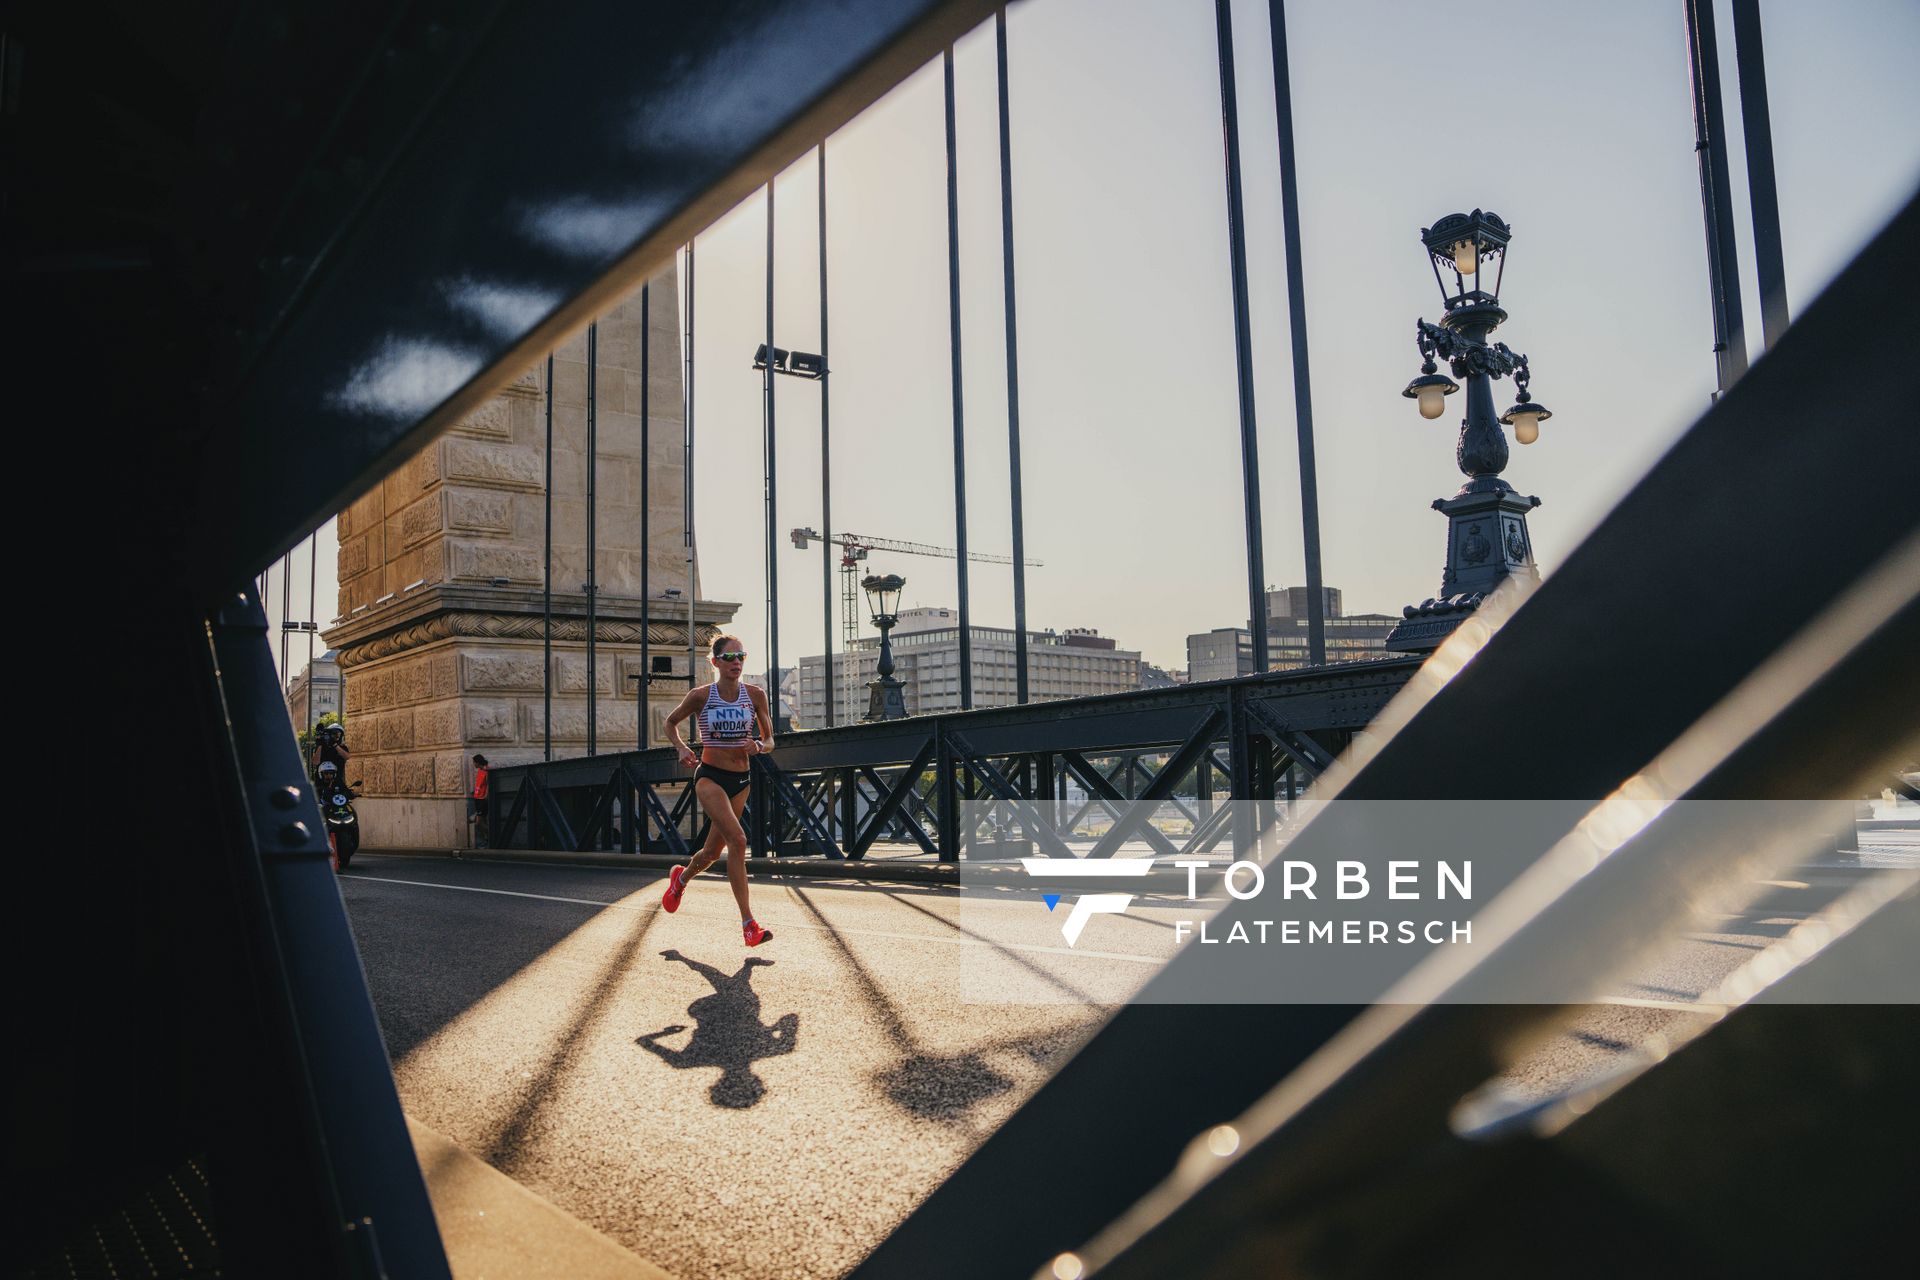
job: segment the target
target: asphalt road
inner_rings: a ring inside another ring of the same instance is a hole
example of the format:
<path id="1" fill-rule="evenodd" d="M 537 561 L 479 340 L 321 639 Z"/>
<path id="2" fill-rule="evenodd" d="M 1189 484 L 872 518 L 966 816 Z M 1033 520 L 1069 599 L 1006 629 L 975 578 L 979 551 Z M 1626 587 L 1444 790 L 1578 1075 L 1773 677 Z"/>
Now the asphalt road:
<path id="1" fill-rule="evenodd" d="M 682 1277 L 829 1277 L 843 1275 L 946 1176 L 1136 989 L 1174 945 L 1171 918 L 1193 914 L 1186 903 L 1107 916 L 1072 951 L 1030 897 L 963 905 L 952 889 L 791 879 L 755 881 L 754 913 L 777 937 L 757 951 L 744 950 L 732 898 L 718 877 L 702 878 L 673 916 L 658 909 L 662 876 L 623 869 L 520 865 L 364 855 L 340 881 L 407 1112 L 637 1253 Z M 1522 1097 L 1548 1094 L 1713 1016 L 1698 998 L 1838 890 L 1837 883 L 1782 887 L 1708 931 L 1676 939 L 1671 953 L 1506 1076 L 1501 1086 Z"/>
<path id="2" fill-rule="evenodd" d="M 949 924 L 951 890 L 784 881 L 755 885 L 755 913 L 777 936 L 755 952 L 744 951 L 732 898 L 718 878 L 695 885 L 677 915 L 658 910 L 661 877 L 619 870 L 514 866 L 366 856 L 341 883 L 407 1111 L 618 1242 L 682 1277 L 826 1277 L 845 1273 L 1090 1034 L 1103 1014 L 1092 1004 L 1028 1007 L 967 1002 L 943 970 L 984 949 Z M 1108 976 L 1117 962 L 1088 958 L 1087 994 L 1119 999 L 1126 989 Z"/>

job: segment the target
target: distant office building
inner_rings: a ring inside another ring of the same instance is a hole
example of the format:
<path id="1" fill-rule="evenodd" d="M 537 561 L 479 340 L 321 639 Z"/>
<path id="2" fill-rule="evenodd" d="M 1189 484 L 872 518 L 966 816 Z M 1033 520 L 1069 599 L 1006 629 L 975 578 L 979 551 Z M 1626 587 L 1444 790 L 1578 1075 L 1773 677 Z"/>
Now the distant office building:
<path id="1" fill-rule="evenodd" d="M 1140 654 L 1119 648 L 1116 641 L 1092 629 L 1075 628 L 1062 632 L 1028 632 L 1029 697 L 1035 702 L 1130 691 L 1139 687 Z M 891 637 L 897 678 L 903 681 L 905 702 L 910 715 L 960 710 L 958 611 L 948 608 L 904 609 Z M 971 627 L 973 701 L 976 709 L 1017 703 L 1016 635 L 1012 628 Z M 858 723 L 867 712 L 870 681 L 877 677 L 878 638 L 859 639 L 851 652 L 834 655 L 835 723 Z M 808 727 L 825 726 L 825 659 L 820 654 L 800 658 L 797 713 Z"/>
<path id="2" fill-rule="evenodd" d="M 1311 592 L 1306 587 L 1269 588 L 1265 594 L 1269 619 L 1307 619 Z M 1343 617 L 1343 591 L 1334 587 L 1322 587 L 1322 597 L 1325 617 Z"/>
<path id="3" fill-rule="evenodd" d="M 1385 639 L 1400 619 L 1394 616 L 1375 614 L 1345 615 L 1341 589 L 1323 586 L 1325 659 L 1329 665 L 1386 656 Z M 1287 587 L 1268 591 L 1269 670 L 1291 670 L 1311 666 L 1309 592 L 1306 587 Z"/>
<path id="4" fill-rule="evenodd" d="M 293 678 L 287 693 L 289 713 L 296 730 L 310 729 L 319 718 L 328 713 L 344 715 L 341 676 L 335 651 L 329 649 Z"/>
<path id="5" fill-rule="evenodd" d="M 1386 650 L 1385 639 L 1400 619 L 1394 616 L 1378 614 L 1359 614 L 1348 616 L 1328 615 L 1324 620 L 1325 659 L 1328 664 L 1359 661 L 1393 656 Z M 1290 670 L 1310 666 L 1309 622 L 1306 618 L 1269 618 L 1269 670 Z"/>
<path id="6" fill-rule="evenodd" d="M 1331 664 L 1389 657 L 1384 641 L 1400 619 L 1391 615 L 1371 614 L 1344 615 L 1342 590 L 1323 586 L 1322 593 L 1326 661 Z M 1311 666 L 1309 603 L 1311 595 L 1306 587 L 1287 587 L 1266 591 L 1268 614 L 1269 670 L 1292 670 Z M 1254 673 L 1251 628 L 1220 628 L 1188 636 L 1188 669 L 1192 681 L 1225 679 Z"/>
<path id="7" fill-rule="evenodd" d="M 1195 683 L 1233 678 L 1254 673 L 1251 632 L 1244 628 L 1217 628 L 1209 632 L 1189 635 L 1187 639 L 1187 667 L 1189 681 Z"/>

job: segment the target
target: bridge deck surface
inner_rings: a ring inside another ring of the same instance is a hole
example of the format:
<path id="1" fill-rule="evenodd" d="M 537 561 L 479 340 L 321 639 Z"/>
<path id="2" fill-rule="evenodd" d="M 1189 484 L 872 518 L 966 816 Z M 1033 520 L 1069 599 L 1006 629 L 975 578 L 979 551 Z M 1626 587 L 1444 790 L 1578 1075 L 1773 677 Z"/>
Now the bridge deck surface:
<path id="1" fill-rule="evenodd" d="M 903 884 L 755 880 L 755 914 L 779 936 L 753 953 L 741 947 L 732 896 L 717 877 L 698 882 L 677 914 L 659 911 L 660 873 L 639 869 L 364 855 L 340 881 L 407 1112 L 580 1220 L 679 1277 L 825 1277 L 843 1275 L 945 1177 L 1141 984 L 1172 946 L 1172 904 L 1105 918 L 1072 954 L 1061 947 L 1057 921 L 1029 898 L 962 905 L 952 889 Z M 1746 913 L 1677 940 L 1668 957 L 1504 1078 L 1512 1093 L 1538 1097 L 1616 1064 L 1650 1038 L 1710 1011 L 1691 1006 L 1722 977 L 1852 881 L 1839 872 L 1778 890 Z M 1003 978 L 1010 990 L 1041 992 L 1050 1004 L 989 1003 L 976 998 Z M 965 930 L 980 911 L 1004 910 L 989 941 Z M 1152 1082 L 1144 1080 L 1135 1105 L 1152 1105 Z"/>

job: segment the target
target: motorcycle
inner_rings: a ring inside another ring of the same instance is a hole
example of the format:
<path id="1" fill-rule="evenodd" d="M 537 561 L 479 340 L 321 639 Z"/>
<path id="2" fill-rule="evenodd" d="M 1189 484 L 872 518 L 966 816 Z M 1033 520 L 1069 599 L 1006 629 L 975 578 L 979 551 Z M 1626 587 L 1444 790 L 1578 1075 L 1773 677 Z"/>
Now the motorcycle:
<path id="1" fill-rule="evenodd" d="M 345 869 L 360 845 L 360 832 L 352 801 L 356 792 L 340 778 L 338 768 L 330 762 L 320 764 L 318 772 L 318 797 L 332 853 L 332 862 L 336 871 Z"/>

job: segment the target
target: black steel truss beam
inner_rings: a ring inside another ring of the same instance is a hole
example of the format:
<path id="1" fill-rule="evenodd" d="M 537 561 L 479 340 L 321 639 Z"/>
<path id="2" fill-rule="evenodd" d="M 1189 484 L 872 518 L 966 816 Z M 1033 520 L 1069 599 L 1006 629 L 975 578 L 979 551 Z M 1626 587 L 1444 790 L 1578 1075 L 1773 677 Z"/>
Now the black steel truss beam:
<path id="1" fill-rule="evenodd" d="M 1125 765 L 1124 761 L 1105 777 L 1077 752 L 1061 752 L 1060 756 L 1067 769 L 1079 779 L 1089 792 L 1090 800 L 1069 817 L 1065 825 L 1071 829 L 1094 802 L 1101 802 L 1114 820 L 1115 828 L 1132 813 L 1124 796 L 1112 785 L 1111 776 Z M 1167 856 L 1178 856 L 1178 850 L 1167 837 L 1151 826 L 1145 826 L 1140 833 L 1155 849 L 1157 853 Z M 1110 852 L 1100 856 L 1111 856 Z"/>
<path id="2" fill-rule="evenodd" d="M 1151 832 L 1160 839 L 1151 841 L 1158 850 L 1166 838 L 1146 823 L 1153 806 L 1171 792 L 1175 784 L 1205 753 L 1224 720 L 1224 713 L 1216 709 L 1209 712 L 1149 786 L 1146 791 L 1090 850 L 1086 857 L 1110 857 L 1128 840 L 1141 833 Z"/>
<path id="3" fill-rule="evenodd" d="M 1049 856 L 1070 858 L 1076 856 L 1059 836 L 1050 822 L 1022 797 L 1016 787 L 990 760 L 976 756 L 963 736 L 956 732 L 950 735 L 964 765 L 980 779 L 999 801 L 1008 804 L 1035 842 L 1045 846 Z"/>
<path id="4" fill-rule="evenodd" d="M 765 756 L 752 758 L 763 783 L 763 794 L 772 796 L 769 819 L 784 811 L 796 820 L 807 838 L 811 839 L 826 857 L 835 860 L 843 859 L 844 855 L 828 830 L 787 777 L 771 764 Z M 776 830 L 772 843 L 778 843 Z"/>
<path id="5" fill-rule="evenodd" d="M 684 858 L 691 856 L 688 846 L 678 830 L 678 813 L 669 814 L 652 784 L 638 776 L 629 763 L 623 762 L 622 767 L 627 785 L 633 788 L 645 809 L 652 817 L 670 854 L 675 857 Z"/>
<path id="6" fill-rule="evenodd" d="M 936 748 L 933 740 L 929 739 L 922 746 L 911 762 L 879 798 L 879 802 L 870 814 L 866 827 L 855 837 L 854 846 L 863 856 L 882 831 L 898 816 L 907 797 L 915 789 L 920 777 L 934 757 Z M 921 841 L 925 848 L 924 836 Z"/>
<path id="7" fill-rule="evenodd" d="M 1273 743 L 1284 751 L 1312 777 L 1317 777 L 1332 766 L 1335 757 L 1305 732 L 1286 727 L 1270 707 L 1258 700 L 1247 700 L 1245 708 L 1255 723 Z"/>
<path id="8" fill-rule="evenodd" d="M 874 803 L 884 800 L 899 782 L 906 781 L 907 789 L 904 798 L 906 809 L 889 822 L 893 829 L 904 834 L 918 844 L 925 853 L 937 855 L 937 850 L 921 824 L 923 820 L 931 825 L 938 825 L 931 810 L 915 787 L 919 775 L 910 771 L 900 775 L 895 784 L 888 784 L 876 770 L 862 765 L 857 774 L 874 788 L 873 795 L 863 797 Z M 860 846 L 860 857 L 881 831 L 875 830 L 867 838 L 867 843 Z"/>

